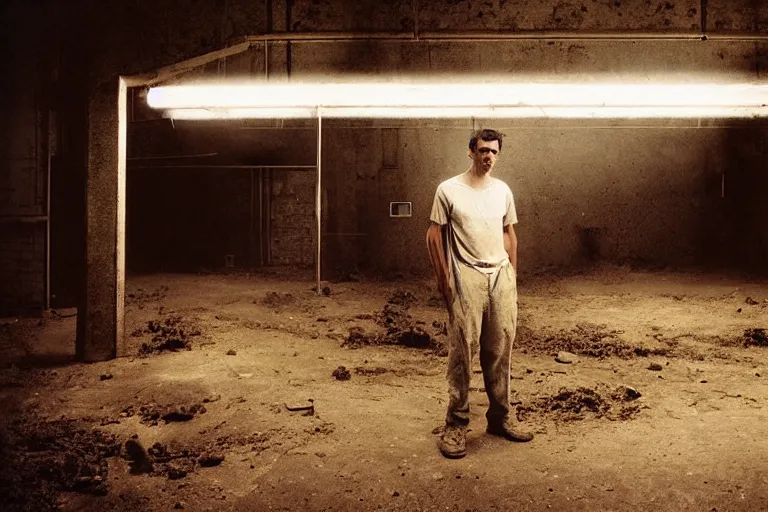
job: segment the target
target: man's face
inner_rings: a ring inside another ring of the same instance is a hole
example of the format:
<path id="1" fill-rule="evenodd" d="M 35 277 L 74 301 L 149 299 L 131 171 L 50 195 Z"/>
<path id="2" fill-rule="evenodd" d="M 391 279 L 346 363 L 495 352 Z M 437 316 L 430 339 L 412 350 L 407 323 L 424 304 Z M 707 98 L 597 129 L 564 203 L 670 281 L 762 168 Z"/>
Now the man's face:
<path id="1" fill-rule="evenodd" d="M 487 174 L 491 172 L 497 159 L 499 151 L 499 144 L 497 140 L 487 141 L 481 139 L 477 141 L 477 146 L 475 152 L 470 152 L 470 156 L 472 159 L 476 169 L 482 173 Z"/>

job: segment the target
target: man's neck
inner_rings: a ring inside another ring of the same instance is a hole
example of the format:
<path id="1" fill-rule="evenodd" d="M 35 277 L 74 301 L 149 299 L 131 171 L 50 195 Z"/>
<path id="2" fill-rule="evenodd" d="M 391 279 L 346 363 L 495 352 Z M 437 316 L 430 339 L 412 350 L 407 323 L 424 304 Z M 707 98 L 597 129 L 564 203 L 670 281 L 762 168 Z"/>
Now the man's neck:
<path id="1" fill-rule="evenodd" d="M 488 172 L 486 172 L 479 170 L 473 165 L 468 170 L 465 174 L 466 178 L 466 182 L 473 188 L 482 188 L 489 183 L 491 179 Z"/>

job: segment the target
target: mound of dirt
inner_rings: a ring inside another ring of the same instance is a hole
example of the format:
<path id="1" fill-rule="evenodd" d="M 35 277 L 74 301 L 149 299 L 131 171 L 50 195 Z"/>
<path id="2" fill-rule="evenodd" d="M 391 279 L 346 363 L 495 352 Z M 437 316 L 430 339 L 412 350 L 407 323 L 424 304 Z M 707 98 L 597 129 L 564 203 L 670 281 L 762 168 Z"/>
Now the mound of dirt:
<path id="1" fill-rule="evenodd" d="M 407 308 L 411 307 L 417 303 L 417 299 L 415 295 L 409 290 L 400 289 L 393 292 L 390 296 L 387 301 L 390 304 L 401 306 Z"/>
<path id="2" fill-rule="evenodd" d="M 172 480 L 180 479 L 195 471 L 198 467 L 213 467 L 219 465 L 225 458 L 224 453 L 215 446 L 197 448 L 184 446 L 176 447 L 157 442 L 146 451 L 137 439 L 130 439 L 125 444 L 125 450 L 124 457 L 131 462 L 132 471 L 136 473 L 141 472 L 149 473 L 153 476 L 165 476 Z"/>
<path id="3" fill-rule="evenodd" d="M 528 405 L 520 405 L 517 409 L 517 418 L 521 421 L 534 417 L 541 417 L 563 422 L 578 421 L 590 418 L 606 418 L 612 420 L 626 420 L 634 418 L 639 411 L 641 406 L 633 402 L 642 396 L 633 388 L 622 386 L 612 390 L 606 386 L 598 386 L 598 389 L 580 387 L 575 389 L 561 388 L 556 395 L 538 398 Z"/>
<path id="4" fill-rule="evenodd" d="M 565 351 L 582 356 L 598 358 L 616 357 L 626 359 L 637 356 L 662 355 L 667 355 L 670 349 L 664 348 L 649 349 L 642 347 L 633 347 L 624 342 L 620 336 L 621 331 L 613 330 L 608 330 L 605 324 L 582 323 L 569 330 L 562 330 L 553 333 L 535 332 L 529 328 L 522 326 L 518 328 L 515 344 L 523 349 L 554 354 L 561 351 Z"/>
<path id="5" fill-rule="evenodd" d="M 344 381 L 351 379 L 351 374 L 347 368 L 343 366 L 339 366 L 332 372 L 332 376 L 338 380 Z"/>
<path id="6" fill-rule="evenodd" d="M 410 314 L 407 307 L 393 304 L 386 304 L 376 319 L 376 323 L 390 332 L 403 331 L 408 329 L 413 325 L 413 320 Z"/>
<path id="7" fill-rule="evenodd" d="M 768 334 L 764 328 L 752 328 L 750 329 L 746 329 L 743 336 L 744 340 L 744 344 L 747 346 L 759 346 L 764 347 L 768 346 Z"/>
<path id="8" fill-rule="evenodd" d="M 202 334 L 200 328 L 195 322 L 185 319 L 179 315 L 171 315 L 163 320 L 150 320 L 147 324 L 147 328 L 135 330 L 131 335 L 136 337 L 151 334 L 152 336 L 151 341 L 142 343 L 139 352 L 143 355 L 149 355 L 166 351 L 191 350 L 191 338 Z"/>
<path id="9" fill-rule="evenodd" d="M 87 428 L 71 420 L 44 421 L 40 420 L 17 420 L 0 433 L 0 456 L 3 462 L 0 466 L 0 500 L 4 511 L 48 511 L 59 510 L 57 500 L 60 492 L 71 491 L 103 495 L 108 493 L 108 469 L 107 458 L 119 455 L 120 445 L 113 436 Z"/>
<path id="10" fill-rule="evenodd" d="M 410 291 L 396 291 L 387 302 L 380 313 L 369 317 L 374 320 L 379 329 L 369 332 L 359 326 L 351 327 L 342 346 L 357 348 L 364 345 L 400 345 L 412 348 L 427 349 L 433 349 L 438 353 L 445 352 L 443 345 L 434 337 L 445 333 L 445 326 L 440 323 L 432 325 L 437 330 L 433 335 L 417 324 L 424 324 L 414 320 L 408 309 L 410 304 L 416 300 Z"/>
<path id="11" fill-rule="evenodd" d="M 153 403 L 151 404 L 141 405 L 136 411 L 132 405 L 122 410 L 120 416 L 124 418 L 131 417 L 138 414 L 140 417 L 140 422 L 145 425 L 156 426 L 162 419 L 165 423 L 190 421 L 195 415 L 207 412 L 206 408 L 201 404 L 197 403 L 189 405 L 168 405 L 162 406 Z"/>

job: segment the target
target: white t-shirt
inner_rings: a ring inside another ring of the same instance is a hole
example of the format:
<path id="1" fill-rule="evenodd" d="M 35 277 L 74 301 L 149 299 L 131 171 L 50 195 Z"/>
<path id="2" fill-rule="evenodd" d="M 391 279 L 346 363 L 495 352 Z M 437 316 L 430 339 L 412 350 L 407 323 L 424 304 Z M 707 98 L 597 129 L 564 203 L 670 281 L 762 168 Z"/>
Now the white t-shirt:
<path id="1" fill-rule="evenodd" d="M 507 184 L 495 178 L 491 178 L 488 187 L 481 189 L 474 189 L 462 181 L 459 175 L 443 182 L 438 186 L 433 203 L 430 220 L 442 226 L 449 225 L 448 234 L 448 244 L 457 260 L 489 274 L 508 263 L 508 256 L 504 248 L 503 229 L 508 225 L 517 223 L 517 218 L 513 195 Z"/>

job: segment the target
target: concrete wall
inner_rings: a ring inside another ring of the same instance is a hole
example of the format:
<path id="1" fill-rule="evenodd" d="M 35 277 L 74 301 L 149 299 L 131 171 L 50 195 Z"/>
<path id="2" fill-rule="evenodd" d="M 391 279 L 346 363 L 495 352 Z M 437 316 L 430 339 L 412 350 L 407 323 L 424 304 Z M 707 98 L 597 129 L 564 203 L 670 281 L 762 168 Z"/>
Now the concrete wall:
<path id="1" fill-rule="evenodd" d="M 60 165 L 68 174 L 64 184 L 84 183 L 85 103 L 81 98 L 122 74 L 144 72 L 226 46 L 244 35 L 274 31 L 314 32 L 389 31 L 426 36 L 457 31 L 596 31 L 730 34 L 745 31 L 768 33 L 768 6 L 752 0 L 709 0 L 704 14 L 701 1 L 617 0 L 489 0 L 400 1 L 393 2 L 325 0 L 219 0 L 215 1 L 139 0 L 108 5 L 94 0 L 17 2 L 4 2 L 4 24 L 21 30 L 3 30 L 4 46 L 10 48 L 3 88 L 3 144 L 0 159 L 0 208 L 4 215 L 40 214 L 44 175 L 41 114 L 50 103 L 68 113 L 61 121 L 62 140 L 72 145 Z M 615 261 L 638 260 L 662 264 L 731 263 L 755 268 L 766 263 L 768 231 L 756 205 L 765 187 L 763 128 L 748 123 L 741 126 L 688 123 L 525 123 L 495 122 L 510 136 L 497 173 L 514 187 L 521 216 L 521 265 L 532 269 L 581 263 L 594 256 Z M 768 59 L 766 42 L 708 40 L 704 41 L 574 41 L 526 40 L 497 43 L 457 41 L 272 42 L 266 60 L 262 46 L 187 74 L 187 79 L 206 74 L 261 78 L 298 80 L 304 77 L 387 79 L 408 76 L 564 79 L 575 73 L 584 79 L 687 80 L 704 75 L 713 79 L 764 80 Z M 328 123 L 325 138 L 325 258 L 328 269 L 425 270 L 423 235 L 432 194 L 437 182 L 466 168 L 464 146 L 471 127 L 489 124 L 481 119 L 456 122 Z M 283 142 L 299 132 L 301 163 L 313 162 L 312 130 L 284 130 L 228 131 L 183 139 L 183 145 L 151 148 L 199 151 L 213 138 L 230 160 L 275 165 L 287 151 Z M 2 263 L 11 266 L 29 235 L 4 226 Z M 61 218 L 83 210 L 84 196 L 73 196 L 78 186 L 71 186 L 59 198 Z M 390 200 L 413 200 L 413 219 L 389 219 L 386 209 Z M 82 238 L 84 230 L 62 221 L 53 234 L 62 243 Z M 1 286 L 7 303 L 23 303 L 17 281 Z M 149 142 L 159 121 L 140 123 Z M 383 154 L 393 155 L 392 140 L 396 140 L 397 164 L 384 163 Z M 53 262 L 70 261 L 78 254 L 65 252 Z M 720 198 L 722 174 L 727 175 L 726 198 Z"/>
<path id="2" fill-rule="evenodd" d="M 44 305 L 45 216 L 45 152 L 47 131 L 43 124 L 46 118 L 41 91 L 40 58 L 40 42 L 34 39 L 36 24 L 33 16 L 22 7 L 21 2 L 6 2 L 0 9 L 0 45 L 3 49 L 5 71 L 0 78 L 0 162 L 0 314 L 40 308 Z M 28 59 L 24 57 L 26 53 L 32 53 Z"/>

